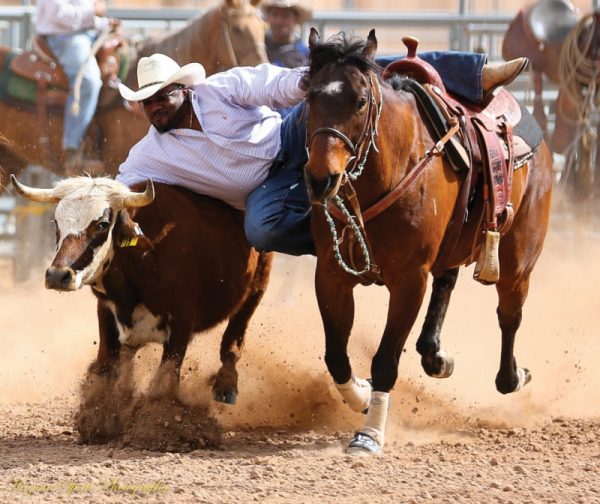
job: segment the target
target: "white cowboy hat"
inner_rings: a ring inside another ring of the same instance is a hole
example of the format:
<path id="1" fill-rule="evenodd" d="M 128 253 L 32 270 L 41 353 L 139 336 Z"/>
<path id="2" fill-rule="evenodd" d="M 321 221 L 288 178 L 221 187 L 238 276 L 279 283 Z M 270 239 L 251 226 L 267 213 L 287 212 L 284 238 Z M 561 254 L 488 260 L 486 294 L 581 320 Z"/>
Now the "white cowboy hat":
<path id="1" fill-rule="evenodd" d="M 143 57 L 138 61 L 137 70 L 138 90 L 134 91 L 121 83 L 119 85 L 119 91 L 121 95 L 125 100 L 133 102 L 141 101 L 154 95 L 156 92 L 172 83 L 177 83 L 189 86 L 193 86 L 203 81 L 207 75 L 204 68 L 200 63 L 191 63 L 181 67 L 171 58 L 162 54 L 156 53 L 148 57 Z"/>
<path id="2" fill-rule="evenodd" d="M 301 5 L 299 3 L 297 0 L 267 0 L 263 2 L 261 8 L 266 12 L 271 8 L 277 8 L 290 9 L 294 11 L 297 15 L 299 23 L 303 23 L 309 21 L 312 17 L 312 10 Z"/>

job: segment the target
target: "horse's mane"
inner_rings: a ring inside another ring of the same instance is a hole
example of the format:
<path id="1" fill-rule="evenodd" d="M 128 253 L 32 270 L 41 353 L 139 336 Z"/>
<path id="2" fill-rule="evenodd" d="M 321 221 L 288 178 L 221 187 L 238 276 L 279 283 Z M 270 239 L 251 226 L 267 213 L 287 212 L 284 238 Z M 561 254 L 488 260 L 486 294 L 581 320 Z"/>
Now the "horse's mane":
<path id="1" fill-rule="evenodd" d="M 330 63 L 339 63 L 355 65 L 361 72 L 372 71 L 379 75 L 382 69 L 373 61 L 367 58 L 362 52 L 366 45 L 365 41 L 356 37 L 348 37 L 344 32 L 340 32 L 323 43 L 319 43 L 315 47 L 311 48 L 310 55 L 310 63 L 309 74 L 310 78 L 314 77 L 324 66 Z"/>

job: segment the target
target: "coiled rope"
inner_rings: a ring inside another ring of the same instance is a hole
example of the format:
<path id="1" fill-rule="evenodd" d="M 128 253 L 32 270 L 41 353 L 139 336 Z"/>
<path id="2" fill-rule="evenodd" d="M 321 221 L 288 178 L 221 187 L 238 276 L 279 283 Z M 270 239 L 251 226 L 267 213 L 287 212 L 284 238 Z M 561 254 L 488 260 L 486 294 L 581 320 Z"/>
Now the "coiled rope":
<path id="1" fill-rule="evenodd" d="M 589 109 L 588 104 L 592 104 L 597 107 L 600 103 L 599 88 L 600 66 L 597 61 L 588 58 L 591 46 L 594 41 L 593 12 L 581 18 L 577 24 L 566 37 L 561 50 L 559 61 L 559 74 L 561 89 L 565 90 L 570 98 L 577 104 L 580 121 L 588 119 Z M 584 46 L 579 48 L 580 40 Z"/>

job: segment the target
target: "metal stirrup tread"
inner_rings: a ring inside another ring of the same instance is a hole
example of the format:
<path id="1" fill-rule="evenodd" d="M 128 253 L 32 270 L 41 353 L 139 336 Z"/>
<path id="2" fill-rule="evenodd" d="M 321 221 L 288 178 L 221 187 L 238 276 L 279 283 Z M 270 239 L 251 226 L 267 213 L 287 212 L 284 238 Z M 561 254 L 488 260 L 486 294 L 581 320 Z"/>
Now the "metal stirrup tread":
<path id="1" fill-rule="evenodd" d="M 369 435 L 362 432 L 355 432 L 354 438 L 348 446 L 348 450 L 354 449 L 358 449 L 375 454 L 379 453 L 381 449 L 375 439 Z"/>

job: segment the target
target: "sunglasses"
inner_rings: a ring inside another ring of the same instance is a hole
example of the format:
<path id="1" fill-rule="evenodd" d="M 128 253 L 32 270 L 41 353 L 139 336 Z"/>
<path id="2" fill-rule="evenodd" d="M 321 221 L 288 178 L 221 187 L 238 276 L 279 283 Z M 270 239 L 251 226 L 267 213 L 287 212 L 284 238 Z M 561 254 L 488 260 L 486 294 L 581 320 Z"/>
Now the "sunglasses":
<path id="1" fill-rule="evenodd" d="M 167 103 L 171 98 L 173 96 L 178 92 L 183 90 L 185 86 L 181 86 L 168 91 L 163 92 L 143 100 L 141 102 L 143 106 L 148 106 L 152 104 L 152 103 L 163 104 Z"/>

